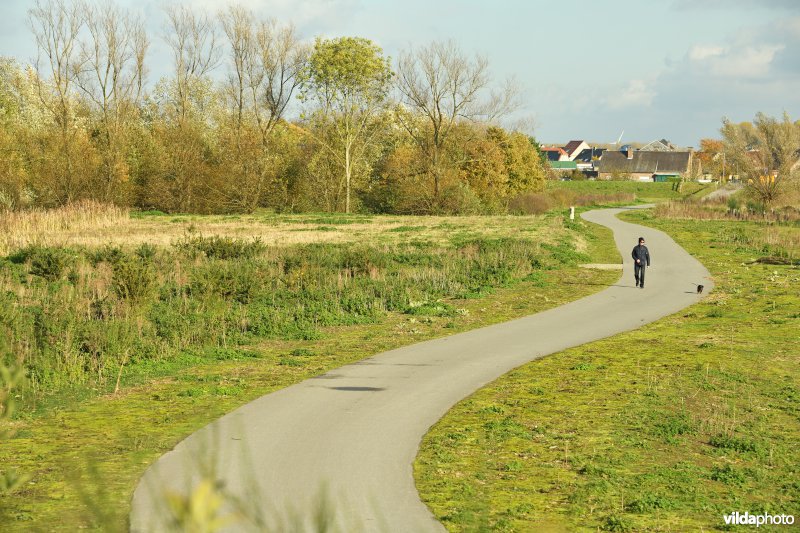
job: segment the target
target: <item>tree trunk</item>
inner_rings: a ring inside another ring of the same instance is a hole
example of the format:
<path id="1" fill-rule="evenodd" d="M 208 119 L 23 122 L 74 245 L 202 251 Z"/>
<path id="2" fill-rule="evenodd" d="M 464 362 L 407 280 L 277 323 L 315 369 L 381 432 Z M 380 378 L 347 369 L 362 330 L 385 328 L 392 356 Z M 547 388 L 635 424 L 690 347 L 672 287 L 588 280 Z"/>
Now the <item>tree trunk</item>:
<path id="1" fill-rule="evenodd" d="M 345 212 L 350 214 L 350 195 L 351 173 L 351 162 L 350 145 L 351 144 L 347 143 L 345 149 L 345 169 L 346 189 Z"/>

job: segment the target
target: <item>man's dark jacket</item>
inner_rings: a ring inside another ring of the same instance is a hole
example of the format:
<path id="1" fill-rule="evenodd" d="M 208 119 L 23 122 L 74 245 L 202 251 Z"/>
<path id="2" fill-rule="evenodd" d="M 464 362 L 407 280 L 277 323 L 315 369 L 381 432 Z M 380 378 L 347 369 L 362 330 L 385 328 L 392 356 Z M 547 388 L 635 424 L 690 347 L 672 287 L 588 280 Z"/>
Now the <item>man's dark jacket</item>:
<path id="1" fill-rule="evenodd" d="M 645 265 L 650 266 L 650 257 L 649 252 L 646 246 L 639 244 L 633 248 L 632 253 L 632 258 L 634 259 L 634 263 L 638 259 L 640 265 Z"/>

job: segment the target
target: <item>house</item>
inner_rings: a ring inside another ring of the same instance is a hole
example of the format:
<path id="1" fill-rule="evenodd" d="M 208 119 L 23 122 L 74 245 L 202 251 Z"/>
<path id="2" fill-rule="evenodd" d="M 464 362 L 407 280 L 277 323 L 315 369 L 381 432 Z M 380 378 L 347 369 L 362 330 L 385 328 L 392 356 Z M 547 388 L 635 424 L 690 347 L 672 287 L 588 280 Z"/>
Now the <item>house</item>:
<path id="1" fill-rule="evenodd" d="M 566 153 L 570 161 L 574 161 L 583 150 L 590 149 L 590 147 L 585 141 L 581 140 L 571 140 L 563 149 Z"/>
<path id="2" fill-rule="evenodd" d="M 574 159 L 578 169 L 584 172 L 589 172 L 594 170 L 597 163 L 606 149 L 604 148 L 596 148 L 590 147 L 582 150 Z"/>
<path id="3" fill-rule="evenodd" d="M 567 173 L 578 169 L 577 163 L 573 161 L 550 161 L 550 165 L 552 170 L 559 173 Z"/>
<path id="4" fill-rule="evenodd" d="M 559 161 L 570 161 L 569 157 L 565 150 L 559 147 L 543 147 L 539 148 L 543 154 L 545 154 L 550 162 Z"/>
<path id="5" fill-rule="evenodd" d="M 635 151 L 630 146 L 624 151 L 615 151 L 609 150 L 605 152 L 597 163 L 598 175 L 599 179 L 609 179 L 615 176 L 628 176 L 632 179 L 637 179 L 643 181 L 664 181 L 672 177 L 688 176 L 692 172 L 693 152 L 689 151 L 647 151 L 643 150 Z"/>
<path id="6" fill-rule="evenodd" d="M 678 148 L 669 141 L 665 139 L 655 140 L 647 144 L 640 149 L 642 151 L 660 151 L 665 152 L 674 151 L 678 151 Z"/>

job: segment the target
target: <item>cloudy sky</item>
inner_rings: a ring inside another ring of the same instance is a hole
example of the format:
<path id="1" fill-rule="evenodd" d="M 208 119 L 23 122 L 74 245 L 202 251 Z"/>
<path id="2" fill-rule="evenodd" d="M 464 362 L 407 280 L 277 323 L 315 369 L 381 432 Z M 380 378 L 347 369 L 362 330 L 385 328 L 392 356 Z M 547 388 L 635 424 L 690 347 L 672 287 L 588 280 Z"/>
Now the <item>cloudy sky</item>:
<path id="1" fill-rule="evenodd" d="M 410 46 L 427 44 L 434 40 L 453 39 L 465 51 L 487 55 L 496 81 L 514 76 L 523 88 L 524 109 L 517 115 L 543 143 L 563 143 L 573 138 L 605 143 L 616 140 L 624 129 L 623 142 L 666 138 L 684 146 L 697 146 L 700 138 L 717 135 L 724 115 L 734 121 L 751 120 L 758 110 L 775 116 L 787 111 L 793 119 L 800 119 L 800 0 L 574 0 L 567 2 L 524 0 L 240 0 L 259 15 L 293 23 L 304 37 L 362 36 L 377 42 L 392 57 Z M 37 51 L 27 25 L 27 11 L 34 0 L 0 0 L 0 53 L 29 63 Z M 161 37 L 165 23 L 161 0 L 114 0 L 145 16 L 152 43 L 149 60 L 152 81 L 169 73 L 169 58 Z M 214 11 L 228 4 L 225 0 L 186 0 L 187 4 Z"/>

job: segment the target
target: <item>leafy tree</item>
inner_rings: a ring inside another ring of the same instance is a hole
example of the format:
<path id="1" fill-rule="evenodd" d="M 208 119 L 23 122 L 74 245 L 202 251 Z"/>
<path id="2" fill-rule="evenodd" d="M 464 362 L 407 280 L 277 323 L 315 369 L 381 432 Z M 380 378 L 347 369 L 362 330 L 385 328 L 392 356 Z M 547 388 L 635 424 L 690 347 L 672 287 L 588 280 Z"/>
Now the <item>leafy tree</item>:
<path id="1" fill-rule="evenodd" d="M 746 187 L 751 195 L 765 206 L 770 206 L 776 202 L 789 186 L 797 185 L 800 168 L 800 127 L 790 120 L 789 114 L 784 113 L 782 120 L 758 112 L 753 123 L 734 124 L 724 118 L 721 130 L 727 160 L 736 165 L 738 174 L 746 180 Z"/>
<path id="2" fill-rule="evenodd" d="M 703 172 L 711 175 L 716 179 L 724 178 L 725 169 L 724 167 L 726 162 L 724 152 L 724 145 L 722 140 L 708 138 L 700 139 L 700 151 L 695 154 L 695 157 L 701 162 L 702 166 Z"/>
<path id="3" fill-rule="evenodd" d="M 12 58 L 0 58 L 0 209 L 12 209 L 24 204 L 24 193 L 26 186 L 26 171 L 24 162 L 25 150 L 25 144 L 24 140 L 27 135 L 27 130 L 24 109 L 33 99 L 32 91 L 26 96 L 24 90 L 26 78 L 19 66 Z"/>
<path id="4" fill-rule="evenodd" d="M 318 146 L 336 159 L 343 171 L 345 213 L 351 211 L 352 182 L 357 168 L 368 169 L 367 157 L 380 130 L 380 113 L 386 102 L 393 74 L 388 59 L 384 57 L 381 48 L 364 38 L 344 37 L 330 40 L 317 39 L 306 69 L 303 74 L 300 97 L 302 101 L 314 105 L 305 123 Z"/>
<path id="5" fill-rule="evenodd" d="M 505 172 L 508 177 L 506 194 L 515 194 L 526 192 L 543 190 L 546 178 L 546 163 L 543 163 L 538 145 L 527 136 L 519 132 L 508 133 L 501 129 L 494 127 L 487 130 L 487 135 L 495 141 L 502 149 L 505 157 Z"/>

